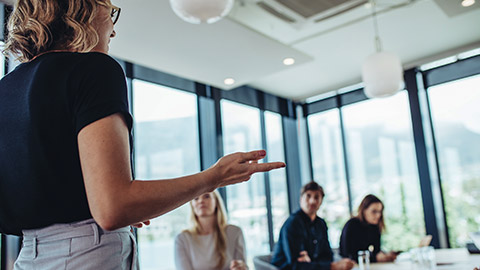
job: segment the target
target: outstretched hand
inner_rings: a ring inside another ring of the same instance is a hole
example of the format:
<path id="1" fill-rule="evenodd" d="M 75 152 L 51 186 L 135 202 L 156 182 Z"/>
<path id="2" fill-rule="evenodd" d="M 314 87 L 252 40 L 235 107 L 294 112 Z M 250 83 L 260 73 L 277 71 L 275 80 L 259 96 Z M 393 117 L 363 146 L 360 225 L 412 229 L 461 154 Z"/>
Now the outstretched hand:
<path id="1" fill-rule="evenodd" d="M 229 270 L 246 270 L 248 269 L 245 263 L 241 260 L 232 260 L 230 264 Z"/>
<path id="2" fill-rule="evenodd" d="M 266 150 L 255 150 L 257 151 L 245 152 L 239 152 L 228 155 L 221 158 L 211 167 L 204 172 L 211 174 L 212 179 L 216 182 L 216 188 L 243 182 L 249 180 L 252 174 L 259 172 L 266 172 L 275 169 L 285 167 L 285 162 L 280 162 L 258 163 L 258 160 L 263 159 L 266 155 Z"/>

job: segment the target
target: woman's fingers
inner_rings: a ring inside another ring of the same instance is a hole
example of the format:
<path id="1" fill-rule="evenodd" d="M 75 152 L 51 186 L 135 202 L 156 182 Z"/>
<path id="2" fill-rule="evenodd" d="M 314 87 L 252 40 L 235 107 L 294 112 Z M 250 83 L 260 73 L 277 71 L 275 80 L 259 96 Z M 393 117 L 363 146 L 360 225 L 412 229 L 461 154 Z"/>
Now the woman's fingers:
<path id="1" fill-rule="evenodd" d="M 257 150 L 255 151 L 234 153 L 223 157 L 217 161 L 217 163 L 213 165 L 210 171 L 212 172 L 212 178 L 217 182 L 216 187 L 221 187 L 242 182 L 248 181 L 253 174 L 259 172 L 266 172 L 275 169 L 281 168 L 286 166 L 284 162 L 280 162 L 258 163 L 258 161 L 266 156 L 266 150 Z"/>
<path id="2" fill-rule="evenodd" d="M 245 166 L 244 168 L 240 170 L 237 177 L 232 178 L 232 183 L 237 183 L 242 182 L 248 181 L 254 173 L 263 172 L 267 172 L 271 170 L 281 168 L 286 166 L 285 163 L 281 162 L 259 163 L 256 163 L 254 162 L 252 163 L 239 165 L 241 166 Z M 227 182 L 223 184 L 226 185 L 232 184 L 228 182 Z"/>
<path id="3" fill-rule="evenodd" d="M 250 165 L 254 168 L 252 170 L 255 172 L 266 172 L 275 169 L 277 169 L 285 167 L 287 165 L 283 162 L 271 162 L 267 163 L 253 163 Z"/>
<path id="4" fill-rule="evenodd" d="M 266 155 L 266 151 L 264 150 L 254 150 L 256 151 L 252 151 L 244 153 L 240 153 L 240 163 L 257 160 L 264 158 Z"/>
<path id="5" fill-rule="evenodd" d="M 136 228 L 142 228 L 144 224 L 146 226 L 150 225 L 150 220 L 146 220 L 148 221 L 145 221 L 137 223 L 130 225 Z"/>

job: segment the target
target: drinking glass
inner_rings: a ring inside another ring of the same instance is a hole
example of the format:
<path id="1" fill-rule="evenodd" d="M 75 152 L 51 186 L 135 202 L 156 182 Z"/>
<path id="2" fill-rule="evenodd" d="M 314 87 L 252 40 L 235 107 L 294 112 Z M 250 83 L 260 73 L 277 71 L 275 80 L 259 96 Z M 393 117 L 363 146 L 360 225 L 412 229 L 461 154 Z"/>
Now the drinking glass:
<path id="1" fill-rule="evenodd" d="M 358 261 L 359 269 L 362 270 L 369 270 L 370 268 L 370 252 L 367 250 L 359 251 L 358 252 Z"/>

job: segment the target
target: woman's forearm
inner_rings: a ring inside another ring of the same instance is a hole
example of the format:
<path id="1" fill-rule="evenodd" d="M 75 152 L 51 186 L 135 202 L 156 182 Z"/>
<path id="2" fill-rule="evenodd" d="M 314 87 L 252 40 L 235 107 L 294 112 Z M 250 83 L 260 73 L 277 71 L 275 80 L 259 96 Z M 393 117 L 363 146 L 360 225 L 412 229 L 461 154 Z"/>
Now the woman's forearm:
<path id="1" fill-rule="evenodd" d="M 97 212 L 92 214 L 99 225 L 108 230 L 112 230 L 138 222 L 148 220 L 164 214 L 180 206 L 205 192 L 211 191 L 213 187 L 203 183 L 209 182 L 200 179 L 206 175 L 202 172 L 197 174 L 173 179 L 144 181 L 140 180 L 131 181 L 123 187 L 108 195 L 103 196 L 94 203 L 103 207 L 97 207 Z"/>
<path id="2" fill-rule="evenodd" d="M 99 120 L 82 129 L 78 136 L 79 151 L 88 202 L 93 217 L 102 228 L 111 230 L 150 219 L 166 213 L 206 192 L 212 191 L 216 188 L 249 180 L 252 174 L 258 172 L 264 172 L 285 166 L 284 162 L 262 163 L 256 163 L 266 155 L 265 151 L 254 151 L 246 153 L 235 153 L 223 157 L 210 168 L 200 173 L 173 179 L 148 181 L 132 180 L 130 162 L 130 155 L 128 131 L 121 115 L 115 114 Z"/>

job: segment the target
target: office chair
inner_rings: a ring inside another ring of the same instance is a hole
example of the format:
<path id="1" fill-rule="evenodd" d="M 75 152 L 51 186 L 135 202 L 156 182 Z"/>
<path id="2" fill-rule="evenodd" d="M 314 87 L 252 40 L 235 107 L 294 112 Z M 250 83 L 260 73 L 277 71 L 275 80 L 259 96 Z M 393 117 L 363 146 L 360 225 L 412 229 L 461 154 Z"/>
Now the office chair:
<path id="1" fill-rule="evenodd" d="M 270 263 L 272 256 L 273 255 L 259 255 L 261 256 L 256 256 L 253 258 L 253 262 L 256 270 L 278 270 L 278 268 Z"/>

